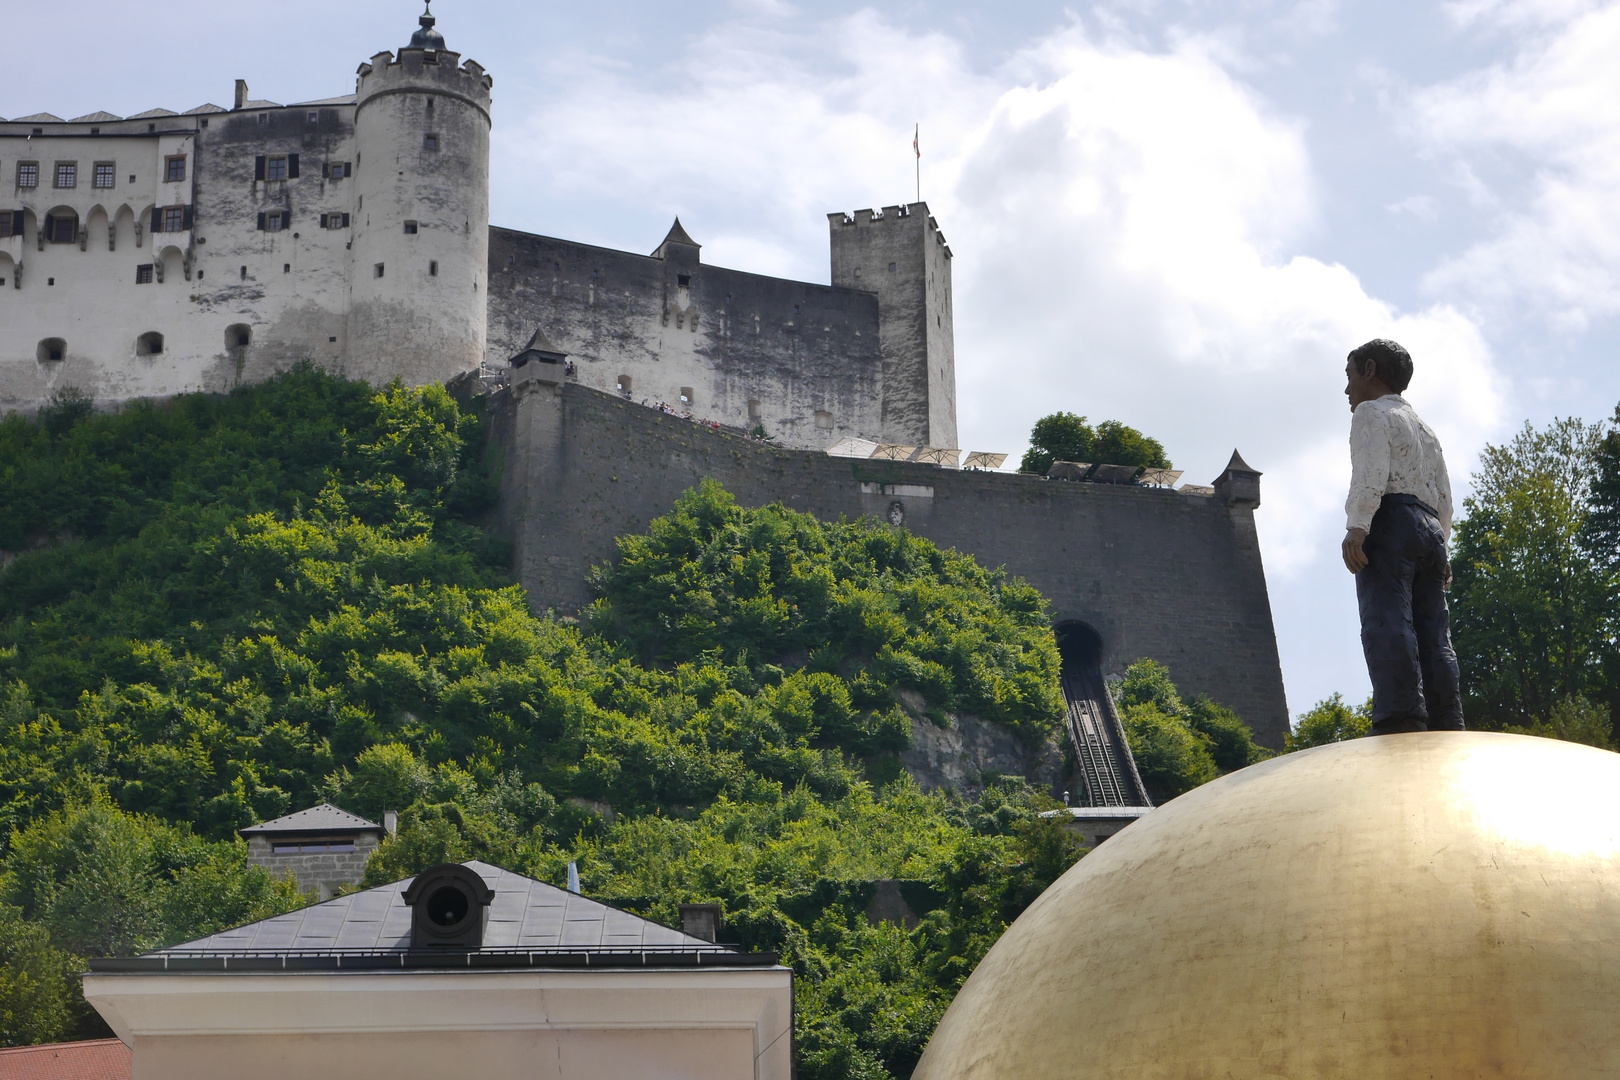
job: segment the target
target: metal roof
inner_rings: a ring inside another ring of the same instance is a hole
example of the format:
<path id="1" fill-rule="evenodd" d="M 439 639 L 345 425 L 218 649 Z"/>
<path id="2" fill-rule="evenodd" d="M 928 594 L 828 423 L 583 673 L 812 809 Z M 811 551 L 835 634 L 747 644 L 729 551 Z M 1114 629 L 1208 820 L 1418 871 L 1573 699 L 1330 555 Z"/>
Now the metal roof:
<path id="1" fill-rule="evenodd" d="M 323 804 L 239 830 L 242 836 L 285 834 L 341 833 L 384 832 L 383 826 L 343 810 L 329 803 Z"/>
<path id="2" fill-rule="evenodd" d="M 481 862 L 466 862 L 494 891 L 481 951 L 510 950 L 515 952 L 602 951 L 639 954 L 648 950 L 734 952 L 729 949 L 545 883 Z M 351 894 L 152 953 L 142 959 L 169 957 L 313 956 L 399 954 L 410 952 L 412 912 L 402 899 L 413 878 Z"/>

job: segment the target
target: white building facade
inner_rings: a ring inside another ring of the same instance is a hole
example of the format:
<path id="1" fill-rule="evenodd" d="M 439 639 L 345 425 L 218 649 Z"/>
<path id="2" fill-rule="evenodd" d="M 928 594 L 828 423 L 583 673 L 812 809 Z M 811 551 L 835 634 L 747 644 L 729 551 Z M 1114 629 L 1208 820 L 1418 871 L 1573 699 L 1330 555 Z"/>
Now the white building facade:
<path id="1" fill-rule="evenodd" d="M 102 112 L 68 121 L 43 113 L 0 124 L 0 410 L 33 409 L 58 388 L 74 386 L 102 402 L 228 389 L 308 358 L 339 373 L 380 383 L 399 375 L 411 384 L 444 380 L 476 366 L 485 354 L 490 76 L 447 49 L 428 15 L 409 46 L 361 64 L 355 95 L 285 106 L 251 99 L 239 82 L 232 110 L 206 104 L 180 115 L 161 109 L 122 119 Z"/>

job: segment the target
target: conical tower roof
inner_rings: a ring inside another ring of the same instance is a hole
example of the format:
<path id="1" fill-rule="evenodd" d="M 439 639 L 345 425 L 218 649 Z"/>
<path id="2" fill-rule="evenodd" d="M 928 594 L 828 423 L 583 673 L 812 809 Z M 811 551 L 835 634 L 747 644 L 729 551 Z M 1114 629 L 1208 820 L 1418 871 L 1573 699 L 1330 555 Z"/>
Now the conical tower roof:
<path id="1" fill-rule="evenodd" d="M 694 253 L 700 249 L 701 245 L 691 238 L 682 225 L 677 215 L 671 228 L 664 239 L 652 255 L 658 258 L 664 258 L 667 250 L 671 245 L 680 245 L 691 249 Z"/>

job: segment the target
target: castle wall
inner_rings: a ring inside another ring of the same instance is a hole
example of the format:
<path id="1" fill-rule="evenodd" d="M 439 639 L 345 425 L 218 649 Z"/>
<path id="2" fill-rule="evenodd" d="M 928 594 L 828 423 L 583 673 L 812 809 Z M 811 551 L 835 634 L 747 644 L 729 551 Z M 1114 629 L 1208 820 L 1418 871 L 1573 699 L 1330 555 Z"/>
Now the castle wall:
<path id="1" fill-rule="evenodd" d="M 591 565 L 614 557 L 616 536 L 642 530 L 702 477 L 714 477 L 747 506 L 778 502 L 826 520 L 867 515 L 900 522 L 920 534 L 1026 579 L 1052 600 L 1054 621 L 1077 620 L 1096 628 L 1104 643 L 1103 670 L 1117 673 L 1135 659 L 1149 656 L 1166 664 L 1185 694 L 1206 693 L 1241 714 L 1264 744 L 1279 748 L 1289 723 L 1266 586 L 1251 507 L 1169 490 L 1068 483 L 1030 476 L 944 469 L 918 464 L 828 457 L 824 453 L 778 449 L 708 429 L 566 381 L 532 363 L 490 401 L 492 437 L 503 459 L 501 526 L 514 543 L 514 570 L 537 609 L 576 610 L 590 600 L 585 578 Z"/>
<path id="2" fill-rule="evenodd" d="M 693 245 L 664 245 L 665 257 L 644 256 L 495 227 L 490 232 L 489 363 L 498 367 L 523 349 L 536 327 L 576 364 L 579 385 L 617 394 L 623 376 L 630 376 L 630 401 L 665 404 L 705 419 L 751 430 L 757 423 L 784 445 L 822 449 L 846 436 L 877 438 L 881 434 L 882 386 L 878 299 L 870 292 L 773 278 L 702 264 Z M 681 402 L 682 388 L 692 389 L 691 402 Z"/>
<path id="3" fill-rule="evenodd" d="M 287 106 L 250 102 L 229 112 L 208 105 L 192 112 L 109 120 L 0 122 L 0 211 L 23 211 L 23 235 L 0 238 L 0 411 L 35 408 L 56 388 L 74 386 L 105 402 L 201 390 L 217 392 L 264 378 L 306 358 L 342 374 L 382 384 L 398 374 L 411 384 L 445 380 L 477 366 L 484 353 L 488 219 L 489 80 L 478 66 L 444 50 L 431 65 L 420 48 L 376 56 L 361 80 L 365 104 L 358 117 L 354 96 Z M 56 243 L 43 232 L 50 214 L 75 213 L 80 226 L 71 242 Z M 153 210 L 179 209 L 181 228 L 153 230 Z M 55 187 L 57 163 L 76 164 L 75 186 Z M 17 181 L 21 164 L 38 166 L 38 186 L 24 188 Z M 112 165 L 112 187 L 94 187 L 98 163 Z M 167 181 L 169 159 L 184 161 L 183 180 Z M 429 130 L 438 140 L 435 152 L 423 146 Z M 405 234 L 406 219 L 419 221 L 417 233 Z M 150 335 L 161 335 L 161 352 L 152 351 Z M 429 96 L 437 110 L 425 125 Z"/>

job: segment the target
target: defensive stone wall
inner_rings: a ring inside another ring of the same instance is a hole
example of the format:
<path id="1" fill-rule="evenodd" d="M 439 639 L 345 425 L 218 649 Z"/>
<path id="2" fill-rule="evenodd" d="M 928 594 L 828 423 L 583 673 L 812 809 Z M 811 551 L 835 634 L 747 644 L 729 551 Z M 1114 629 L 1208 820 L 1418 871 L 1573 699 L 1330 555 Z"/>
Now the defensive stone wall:
<path id="1" fill-rule="evenodd" d="M 671 237 L 651 257 L 501 228 L 490 229 L 489 364 L 498 368 L 523 349 L 536 327 L 575 363 L 578 383 L 640 403 L 664 402 L 679 410 L 747 430 L 757 425 L 789 445 L 823 448 L 846 436 L 879 438 L 882 427 L 883 389 L 878 297 L 871 292 L 773 278 L 700 263 L 698 245 Z"/>
<path id="2" fill-rule="evenodd" d="M 275 877 L 283 877 L 291 873 L 301 891 L 315 894 L 319 901 L 329 899 L 345 887 L 357 887 L 362 880 L 366 863 L 370 855 L 379 845 L 379 838 L 371 833 L 355 836 L 352 851 L 346 852 L 277 853 L 270 838 L 263 836 L 248 837 L 248 863 L 264 867 Z"/>
<path id="3" fill-rule="evenodd" d="M 1205 693 L 1239 712 L 1264 744 L 1278 748 L 1289 725 L 1272 619 L 1247 485 L 1224 485 L 1243 494 L 1208 496 L 1156 489 L 1073 483 L 1031 476 L 945 469 L 914 463 L 835 458 L 819 452 L 781 449 L 709 429 L 567 381 L 558 365 L 529 363 L 489 401 L 492 437 L 503 464 L 500 524 L 514 544 L 514 569 L 536 608 L 572 612 L 590 601 L 585 575 L 592 565 L 615 557 L 615 537 L 640 530 L 704 477 L 717 479 L 745 505 L 783 504 L 828 520 L 869 515 L 898 524 L 1028 580 L 1052 601 L 1054 622 L 1078 621 L 1092 627 L 1103 640 L 1103 672 L 1116 674 L 1138 657 L 1159 659 L 1187 695 Z"/>

